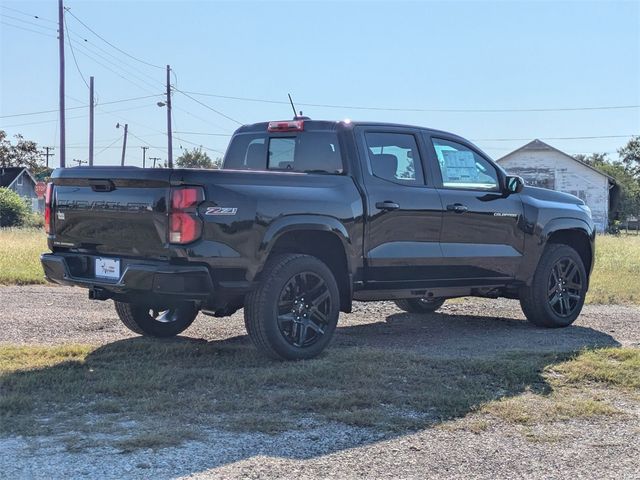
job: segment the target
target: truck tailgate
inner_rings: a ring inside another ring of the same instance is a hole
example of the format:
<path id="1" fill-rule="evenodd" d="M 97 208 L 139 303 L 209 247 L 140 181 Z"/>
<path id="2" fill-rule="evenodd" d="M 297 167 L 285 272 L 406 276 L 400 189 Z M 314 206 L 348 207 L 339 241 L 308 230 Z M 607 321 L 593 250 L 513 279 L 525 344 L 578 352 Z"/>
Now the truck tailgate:
<path id="1" fill-rule="evenodd" d="M 160 169 L 141 169 L 133 167 L 93 167 L 56 170 L 52 179 L 54 186 L 52 242 L 53 248 L 77 249 L 90 253 L 113 255 L 164 258 L 168 255 L 167 243 L 168 201 L 170 194 L 171 171 Z"/>

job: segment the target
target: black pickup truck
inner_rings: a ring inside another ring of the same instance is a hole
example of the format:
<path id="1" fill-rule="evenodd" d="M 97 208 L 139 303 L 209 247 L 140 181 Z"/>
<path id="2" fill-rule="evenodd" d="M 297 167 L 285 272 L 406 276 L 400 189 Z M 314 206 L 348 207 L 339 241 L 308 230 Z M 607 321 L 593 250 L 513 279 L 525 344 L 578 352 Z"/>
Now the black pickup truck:
<path id="1" fill-rule="evenodd" d="M 336 328 L 339 312 L 350 312 L 353 301 L 394 300 L 400 308 L 416 314 L 436 311 L 449 298 L 467 296 L 519 298 L 526 317 L 538 327 L 568 327 L 581 312 L 594 259 L 594 227 L 588 207 L 578 197 L 523 185 L 521 178 L 508 175 L 467 139 L 442 131 L 395 124 L 319 121 L 297 116 L 293 121 L 266 122 L 243 126 L 233 134 L 221 170 L 82 167 L 55 170 L 46 193 L 46 227 L 50 252 L 41 256 L 46 276 L 51 282 L 88 288 L 90 299 L 114 299 L 117 313 L 127 327 L 139 334 L 161 337 L 177 335 L 187 328 L 200 312 L 218 317 L 227 316 L 244 307 L 245 326 L 255 346 L 271 357 L 289 359 L 312 358 L 327 346 Z"/>

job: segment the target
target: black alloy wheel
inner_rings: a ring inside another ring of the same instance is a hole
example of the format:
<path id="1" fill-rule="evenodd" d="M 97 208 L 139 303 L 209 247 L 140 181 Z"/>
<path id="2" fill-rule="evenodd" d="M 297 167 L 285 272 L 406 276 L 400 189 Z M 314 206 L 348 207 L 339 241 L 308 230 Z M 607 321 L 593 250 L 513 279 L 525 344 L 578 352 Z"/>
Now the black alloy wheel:
<path id="1" fill-rule="evenodd" d="M 304 348 L 313 345 L 325 334 L 325 330 L 329 323 L 329 316 L 332 309 L 331 296 L 327 285 L 321 277 L 312 272 L 305 271 L 297 274 L 290 278 L 281 291 L 278 303 L 278 323 L 279 331 L 287 342 L 295 347 Z"/>
<path id="2" fill-rule="evenodd" d="M 575 262 L 570 258 L 562 258 L 555 263 L 551 270 L 548 281 L 548 301 L 551 308 L 556 314 L 562 317 L 568 317 L 572 315 L 580 303 L 583 289 L 583 281 L 580 270 Z"/>

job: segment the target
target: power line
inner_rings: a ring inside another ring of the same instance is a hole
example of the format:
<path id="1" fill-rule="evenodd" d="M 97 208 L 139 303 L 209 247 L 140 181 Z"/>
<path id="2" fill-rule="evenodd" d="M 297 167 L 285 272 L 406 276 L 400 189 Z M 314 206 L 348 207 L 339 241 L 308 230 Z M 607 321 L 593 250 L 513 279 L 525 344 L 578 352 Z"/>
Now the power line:
<path id="1" fill-rule="evenodd" d="M 82 73 L 77 61 L 71 40 L 69 33 L 68 26 L 67 28 L 66 15 L 64 18 L 64 22 L 66 33 L 67 38 L 70 50 L 71 51 L 73 60 L 77 70 L 80 76 L 87 87 L 88 89 L 90 88 L 83 74 Z"/>
<path id="2" fill-rule="evenodd" d="M 121 137 L 117 137 L 112 143 L 107 146 L 103 148 L 97 153 L 95 155 L 96 157 L 106 150 L 112 146 L 117 142 L 121 140 Z"/>
<path id="3" fill-rule="evenodd" d="M 37 34 L 43 36 L 53 38 L 58 38 L 56 37 L 58 36 L 49 34 L 39 31 L 24 27 L 16 25 L 14 25 L 3 20 L 0 20 L 0 24 L 1 24 L 18 29 L 29 32 Z"/>
<path id="4" fill-rule="evenodd" d="M 69 8 L 66 8 L 67 13 L 68 13 L 89 31 L 113 48 L 123 54 L 143 64 L 156 68 L 164 70 L 164 67 L 158 66 L 140 59 L 130 54 L 116 46 L 97 33 L 71 12 Z"/>
<path id="5" fill-rule="evenodd" d="M 4 9 L 18 13 L 26 16 L 47 22 L 54 23 L 52 24 L 57 24 L 57 22 L 53 20 L 41 17 L 40 16 L 29 13 L 4 5 L 0 5 L 0 8 L 4 8 Z"/>
<path id="6" fill-rule="evenodd" d="M 153 105 L 140 105 L 138 106 L 110 111 L 101 110 L 96 113 L 96 115 L 113 114 L 113 113 L 130 111 L 144 108 L 148 108 Z M 48 120 L 8 125 L 3 125 L 3 128 L 17 127 L 44 124 L 53 123 L 58 121 L 58 119 L 53 120 Z M 67 117 L 68 120 L 83 118 L 87 117 L 84 115 L 76 115 L 78 116 Z M 79 107 L 82 108 L 88 108 L 86 107 Z"/>
<path id="7" fill-rule="evenodd" d="M 215 136 L 221 136 L 228 137 L 232 136 L 232 134 L 226 133 L 211 133 L 199 132 L 179 131 L 178 131 L 173 132 L 177 134 L 194 135 Z"/>
<path id="8" fill-rule="evenodd" d="M 568 111 L 610 110 L 629 109 L 633 109 L 640 108 L 640 105 L 593 106 L 581 107 L 545 108 L 481 109 L 457 109 L 448 108 L 444 109 L 428 108 L 410 108 L 388 107 L 366 106 L 343 105 L 333 104 L 306 103 L 296 102 L 297 105 L 303 106 L 329 108 L 381 111 L 418 112 L 449 113 L 498 113 L 521 112 L 545 112 Z M 289 104 L 289 101 L 283 101 L 245 97 L 229 96 L 207 93 L 186 91 L 181 93 L 225 99 L 253 102 L 276 104 Z"/>
<path id="9" fill-rule="evenodd" d="M 633 137 L 639 134 L 629 134 L 627 135 L 615 135 L 593 136 L 564 137 L 540 137 L 539 140 L 578 140 L 595 139 L 618 138 L 626 138 Z M 506 141 L 530 141 L 532 138 L 495 138 L 491 139 L 473 139 L 472 141 L 476 142 L 483 141 Z"/>
<path id="10" fill-rule="evenodd" d="M 44 26 L 36 22 L 25 20 L 20 18 L 5 14 L 0 13 L 0 17 L 6 18 L 15 21 L 23 23 L 43 29 L 49 31 L 56 31 L 56 29 L 50 27 Z"/>
<path id="11" fill-rule="evenodd" d="M 192 100 L 193 101 L 210 110 L 227 119 L 239 125 L 243 125 L 243 123 L 223 113 L 204 103 L 185 92 L 176 88 L 174 88 L 177 92 L 181 93 Z"/>
<path id="12" fill-rule="evenodd" d="M 141 96 L 118 100 L 100 103 L 101 106 L 120 103 L 138 100 L 152 98 L 157 97 L 161 94 L 151 95 Z M 5 115 L 0 116 L 0 118 L 6 118 L 15 117 L 36 115 L 50 113 L 59 112 L 58 108 L 49 110 L 35 112 L 21 113 L 17 114 Z M 70 110 L 86 108 L 89 106 L 87 105 L 81 105 L 83 106 L 70 107 L 65 110 Z"/>
<path id="13" fill-rule="evenodd" d="M 131 79 L 133 77 L 149 86 L 153 89 L 157 88 L 145 80 L 127 71 L 114 62 L 95 52 L 89 50 L 79 42 L 72 40 L 77 45 L 88 51 L 79 50 L 79 53 L 92 60 L 106 69 L 123 79 L 134 85 L 142 90 L 149 92 L 149 88 L 144 87 Z M 107 65 L 93 57 L 94 55 L 124 71 L 127 76 L 123 75 Z"/>

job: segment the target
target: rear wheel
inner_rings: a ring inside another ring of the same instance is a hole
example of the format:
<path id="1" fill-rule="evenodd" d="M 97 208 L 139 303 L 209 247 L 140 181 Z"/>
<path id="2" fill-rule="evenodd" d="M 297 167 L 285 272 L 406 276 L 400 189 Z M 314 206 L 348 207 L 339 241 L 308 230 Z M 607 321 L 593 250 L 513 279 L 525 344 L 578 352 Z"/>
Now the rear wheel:
<path id="1" fill-rule="evenodd" d="M 575 250 L 567 245 L 551 244 L 545 249 L 535 273 L 531 286 L 522 288 L 520 294 L 520 301 L 523 312 L 529 321 L 538 326 L 554 328 L 570 326 L 580 313 L 584 303 L 587 289 L 587 277 L 585 268 L 581 258 Z"/>
<path id="2" fill-rule="evenodd" d="M 191 303 L 184 303 L 167 310 L 160 310 L 152 307 L 115 301 L 115 308 L 118 315 L 124 325 L 132 331 L 139 334 L 156 337 L 171 337 L 179 334 L 189 327 L 195 319 L 198 313 L 198 309 Z"/>
<path id="3" fill-rule="evenodd" d="M 434 298 L 415 298 L 396 300 L 395 302 L 398 307 L 403 310 L 410 313 L 432 313 L 441 307 L 447 299 L 440 297 Z"/>
<path id="4" fill-rule="evenodd" d="M 260 284 L 246 298 L 244 311 L 246 328 L 251 339 L 259 350 L 272 358 L 292 360 L 311 358 L 319 354 L 329 343 L 335 330 L 339 314 L 339 303 L 340 297 L 335 279 L 329 268 L 317 258 L 307 255 L 288 254 L 276 256 L 269 261 L 262 272 Z"/>

